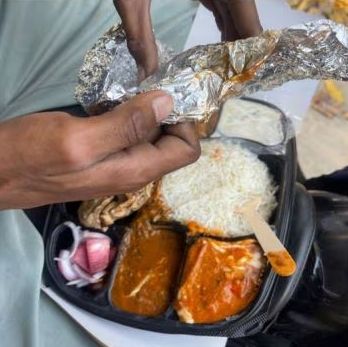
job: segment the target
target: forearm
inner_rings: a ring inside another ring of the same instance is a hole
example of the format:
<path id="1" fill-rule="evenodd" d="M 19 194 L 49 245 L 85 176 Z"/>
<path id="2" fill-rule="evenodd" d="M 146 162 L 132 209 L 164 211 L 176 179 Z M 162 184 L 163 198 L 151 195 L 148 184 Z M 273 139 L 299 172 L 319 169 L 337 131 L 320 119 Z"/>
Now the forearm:
<path id="1" fill-rule="evenodd" d="M 50 201 L 52 197 L 50 198 L 48 192 L 40 192 L 36 170 L 39 167 L 50 166 L 49 159 L 52 154 L 53 149 L 44 144 L 48 133 L 53 138 L 59 127 L 59 120 L 70 115 L 60 112 L 49 112 L 51 113 L 34 114 L 30 114 L 6 121 L 0 123 L 0 210 L 18 208 L 35 207 Z M 50 123 L 40 124 L 41 119 L 46 116 L 50 117 Z"/>

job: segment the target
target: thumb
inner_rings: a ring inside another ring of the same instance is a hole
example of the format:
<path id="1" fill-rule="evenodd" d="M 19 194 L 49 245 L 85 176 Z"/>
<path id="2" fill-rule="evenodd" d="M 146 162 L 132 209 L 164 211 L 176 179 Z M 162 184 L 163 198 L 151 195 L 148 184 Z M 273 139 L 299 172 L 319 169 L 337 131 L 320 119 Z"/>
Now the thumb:
<path id="1" fill-rule="evenodd" d="M 124 149 L 146 141 L 150 133 L 159 126 L 161 122 L 169 116 L 173 109 L 173 102 L 171 96 L 161 91 L 154 91 L 141 94 L 118 106 L 111 111 L 99 116 L 91 117 L 85 121 L 88 122 L 88 131 L 84 134 L 88 143 L 89 149 L 94 155 L 95 159 L 100 160 L 111 154 L 115 153 Z"/>

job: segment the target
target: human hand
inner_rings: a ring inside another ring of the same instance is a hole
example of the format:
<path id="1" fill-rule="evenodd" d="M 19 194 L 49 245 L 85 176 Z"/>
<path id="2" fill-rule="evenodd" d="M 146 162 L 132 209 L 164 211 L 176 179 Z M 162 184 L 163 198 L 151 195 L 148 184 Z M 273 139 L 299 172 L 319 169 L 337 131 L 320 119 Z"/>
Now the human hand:
<path id="1" fill-rule="evenodd" d="M 169 172 L 191 163 L 199 157 L 199 143 L 192 124 L 183 124 L 161 128 L 158 123 L 169 115 L 173 106 L 171 97 L 159 90 L 139 95 L 103 115 L 85 118 L 78 118 L 62 112 L 39 113 L 15 118 L 0 124 L 1 157 L 0 166 L 0 209 L 17 208 L 28 208 L 58 202 L 82 200 L 134 191 Z"/>
<path id="2" fill-rule="evenodd" d="M 123 26 L 126 32 L 128 48 L 137 63 L 138 69 L 138 79 L 141 81 L 156 71 L 158 67 L 158 56 L 156 43 L 152 27 L 150 10 L 151 0 L 113 0 L 116 8 L 121 18 Z"/>
<path id="3" fill-rule="evenodd" d="M 151 0 L 113 0 L 116 8 L 121 18 L 127 36 L 128 48 L 135 59 L 138 67 L 138 74 L 139 82 L 156 71 L 158 67 L 158 57 L 155 39 L 152 29 L 151 17 L 150 12 Z M 262 30 L 254 0 L 200 0 L 203 5 L 213 12 L 217 25 L 221 32 L 221 37 L 223 41 L 231 41 L 252 36 L 258 35 Z"/>
<path id="4" fill-rule="evenodd" d="M 262 29 L 258 15 L 256 5 L 254 0 L 200 0 L 203 5 L 211 11 L 213 12 L 217 25 L 221 33 L 221 41 L 232 41 L 249 37 L 256 36 L 261 33 Z"/>

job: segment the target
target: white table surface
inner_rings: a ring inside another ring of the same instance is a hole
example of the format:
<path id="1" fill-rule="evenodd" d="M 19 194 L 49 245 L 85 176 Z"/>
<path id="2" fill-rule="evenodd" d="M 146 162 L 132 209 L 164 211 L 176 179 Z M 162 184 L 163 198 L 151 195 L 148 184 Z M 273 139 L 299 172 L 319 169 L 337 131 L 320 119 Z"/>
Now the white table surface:
<path id="1" fill-rule="evenodd" d="M 202 337 L 183 335 L 174 335 L 155 333 L 127 327 L 98 317 L 76 307 L 57 295 L 49 288 L 42 289 L 75 320 L 85 328 L 99 341 L 106 346 L 111 347 L 209 347 L 224 347 L 226 342 L 226 338 L 214 337 Z M 268 100 L 291 112 L 302 116 L 308 105 L 316 87 L 317 83 L 312 81 L 291 82 L 285 86 L 271 92 L 262 93 L 258 93 L 256 97 Z M 257 0 L 257 4 L 261 19 L 264 28 L 280 28 L 294 24 L 310 20 L 316 17 L 290 10 L 283 0 Z M 210 43 L 219 41 L 220 35 L 216 28 L 214 20 L 211 14 L 204 8 L 200 5 L 186 44 L 186 48 L 199 44 Z"/>

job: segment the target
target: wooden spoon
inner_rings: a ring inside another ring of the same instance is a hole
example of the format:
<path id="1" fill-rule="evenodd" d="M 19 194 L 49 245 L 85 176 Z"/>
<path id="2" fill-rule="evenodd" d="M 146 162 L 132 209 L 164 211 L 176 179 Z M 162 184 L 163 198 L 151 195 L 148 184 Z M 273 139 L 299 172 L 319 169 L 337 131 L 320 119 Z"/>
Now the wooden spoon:
<path id="1" fill-rule="evenodd" d="M 253 231 L 267 258 L 273 269 L 278 275 L 286 277 L 292 275 L 296 270 L 296 263 L 292 257 L 278 238 L 269 225 L 258 212 L 257 208 L 260 203 L 260 199 L 255 199 L 243 205 L 241 212 Z"/>

